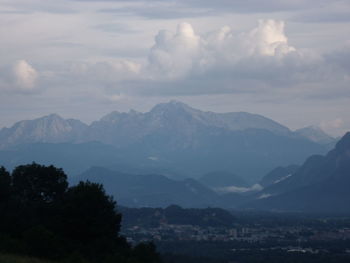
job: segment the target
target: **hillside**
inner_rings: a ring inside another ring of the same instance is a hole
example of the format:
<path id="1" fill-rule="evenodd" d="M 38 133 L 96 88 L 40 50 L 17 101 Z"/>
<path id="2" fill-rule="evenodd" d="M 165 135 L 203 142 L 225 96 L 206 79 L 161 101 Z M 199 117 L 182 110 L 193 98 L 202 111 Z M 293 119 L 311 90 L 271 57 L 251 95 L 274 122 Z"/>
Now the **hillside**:
<path id="1" fill-rule="evenodd" d="M 197 207 L 220 206 L 220 197 L 216 193 L 192 179 L 187 179 L 179 181 L 173 180 L 161 175 L 153 174 L 142 174 L 138 175 L 132 174 L 127 174 L 98 167 L 93 167 L 80 175 L 74 179 L 76 182 L 80 180 L 87 180 L 103 184 L 108 194 L 113 195 L 120 205 L 131 207 L 164 207 L 175 204 L 185 207 Z"/>
<path id="2" fill-rule="evenodd" d="M 262 209 L 286 211 L 314 212 L 335 213 L 341 214 L 344 213 L 350 213 L 350 209 L 349 205 L 350 199 L 350 193 L 348 190 L 350 186 L 350 134 L 349 132 L 337 143 L 336 147 L 325 156 L 312 156 L 306 160 L 302 166 L 294 173 L 289 177 L 282 181 L 268 187 L 258 194 L 258 199 L 247 205 L 245 207 Z"/>

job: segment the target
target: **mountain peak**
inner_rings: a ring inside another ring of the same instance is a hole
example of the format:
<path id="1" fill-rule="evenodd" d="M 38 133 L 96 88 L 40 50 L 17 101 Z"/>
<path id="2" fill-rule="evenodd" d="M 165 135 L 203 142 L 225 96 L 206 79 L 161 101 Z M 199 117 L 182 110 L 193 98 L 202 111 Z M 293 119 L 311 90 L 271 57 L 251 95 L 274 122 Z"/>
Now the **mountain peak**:
<path id="1" fill-rule="evenodd" d="M 52 113 L 43 117 L 41 118 L 56 119 L 63 119 L 61 116 L 55 113 Z"/>
<path id="2" fill-rule="evenodd" d="M 71 119 L 69 120 L 64 119 L 57 114 L 52 114 L 45 116 L 31 120 L 26 120 L 20 121 L 16 123 L 10 128 L 2 129 L 0 132 L 0 148 L 5 148 L 7 147 L 24 143 L 51 142 L 55 143 L 60 142 L 65 142 L 74 140 L 75 136 L 79 136 L 77 135 L 84 131 L 86 125 L 79 121 Z"/>
<path id="3" fill-rule="evenodd" d="M 326 144 L 328 144 L 334 142 L 335 139 L 323 131 L 320 127 L 313 125 L 312 126 L 308 126 L 297 130 L 294 132 L 299 135 L 317 143 Z"/>
<path id="4" fill-rule="evenodd" d="M 119 118 L 122 113 L 118 111 L 112 111 L 112 112 L 104 116 L 100 119 L 100 121 L 107 122 L 113 122 L 117 119 Z"/>
<path id="5" fill-rule="evenodd" d="M 157 111 L 172 110 L 187 110 L 185 111 L 191 110 L 195 110 L 186 104 L 179 101 L 173 100 L 172 100 L 166 103 L 162 103 L 158 104 L 152 108 L 151 112 Z"/>

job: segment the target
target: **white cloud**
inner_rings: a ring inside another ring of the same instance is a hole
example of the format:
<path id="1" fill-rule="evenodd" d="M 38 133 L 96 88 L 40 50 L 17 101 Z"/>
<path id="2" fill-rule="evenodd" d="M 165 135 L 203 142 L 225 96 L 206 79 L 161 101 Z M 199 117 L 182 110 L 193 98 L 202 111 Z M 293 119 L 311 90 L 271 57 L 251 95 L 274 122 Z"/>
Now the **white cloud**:
<path id="1" fill-rule="evenodd" d="M 38 77 L 38 73 L 27 61 L 23 60 L 19 60 L 14 64 L 13 69 L 14 80 L 14 84 L 16 88 L 22 91 L 30 91 L 34 90 L 36 86 L 35 87 Z"/>
<path id="2" fill-rule="evenodd" d="M 253 58 L 273 57 L 281 59 L 289 53 L 297 51 L 296 49 L 288 44 L 288 40 L 284 32 L 284 21 L 266 20 L 260 20 L 258 26 L 251 31 L 238 34 L 235 33 L 230 27 L 226 26 L 205 36 L 202 36 L 198 42 L 202 45 L 197 47 L 197 53 L 192 51 L 192 54 L 198 54 L 200 51 L 200 57 L 196 57 L 200 62 L 192 64 L 201 67 L 214 67 L 225 65 L 232 68 L 244 59 Z M 191 59 L 196 59 L 193 55 Z"/>
<path id="3" fill-rule="evenodd" d="M 183 23 L 178 26 L 176 33 L 172 33 L 164 30 L 160 31 L 155 38 L 155 43 L 150 52 L 149 59 L 149 63 L 152 70 L 160 70 L 156 73 L 162 73 L 172 78 L 177 77 L 182 77 L 191 72 L 202 73 L 214 67 L 233 67 L 243 59 L 250 58 L 255 56 L 262 57 L 267 56 L 280 58 L 295 50 L 295 48 L 288 45 L 288 40 L 284 33 L 284 22 L 272 20 L 260 20 L 258 27 L 247 33 L 236 34 L 230 27 L 225 26 L 218 30 L 206 35 L 202 36 L 195 33 L 191 25 L 187 23 Z"/>
<path id="4" fill-rule="evenodd" d="M 255 192 L 262 190 L 264 188 L 259 184 L 254 184 L 253 186 L 249 187 L 240 187 L 232 186 L 217 188 L 215 190 L 221 193 L 240 193 Z"/>
<path id="5" fill-rule="evenodd" d="M 138 61 L 107 59 L 100 58 L 89 62 L 76 61 L 68 65 L 61 65 L 61 72 L 55 75 L 55 83 L 63 83 L 73 86 L 104 88 L 107 96 L 122 95 L 155 95 L 159 96 L 180 95 L 244 93 L 264 93 L 276 90 L 288 90 L 289 95 L 312 97 L 325 97 L 331 90 L 327 87 L 331 83 L 338 83 L 332 91 L 334 97 L 339 92 L 344 93 L 348 74 L 338 69 L 339 65 L 332 60 L 338 61 L 338 56 L 332 55 L 324 56 L 309 50 L 298 49 L 290 45 L 284 30 L 285 22 L 269 19 L 259 21 L 257 27 L 245 32 L 240 32 L 227 26 L 207 33 L 197 33 L 190 23 L 180 23 L 175 32 L 160 30 L 155 37 L 153 45 L 144 61 Z"/>
<path id="6" fill-rule="evenodd" d="M 159 32 L 155 38 L 155 44 L 151 49 L 149 56 L 149 70 L 154 73 L 155 77 L 161 76 L 162 77 L 174 78 L 183 76 L 194 68 L 195 58 L 199 56 L 200 48 L 200 37 L 196 35 L 191 25 L 187 23 L 182 23 L 178 25 L 175 35 L 168 31 L 162 30 Z"/>
<path id="7" fill-rule="evenodd" d="M 315 82 L 322 81 L 325 77 L 322 56 L 308 50 L 299 50 L 289 44 L 284 31 L 284 21 L 269 20 L 260 20 L 257 27 L 247 32 L 236 32 L 226 25 L 218 30 L 203 34 L 197 34 L 190 23 L 181 23 L 175 32 L 161 30 L 155 38 L 155 42 L 148 55 L 148 63 L 140 72 L 140 76 L 143 82 L 143 89 L 139 91 L 141 94 L 186 95 L 221 93 L 254 92 L 268 88 L 276 88 L 295 86 L 301 83 Z"/>
<path id="8" fill-rule="evenodd" d="M 310 98 L 329 98 L 330 92 L 334 98 L 347 91 L 349 73 L 344 69 L 347 64 L 346 60 L 339 62 L 344 52 L 339 55 L 330 53 L 322 55 L 310 50 L 300 49 L 291 45 L 285 32 L 285 22 L 269 19 L 259 21 L 256 27 L 244 32 L 225 26 L 213 31 L 205 33 L 198 33 L 190 23 L 180 23 L 175 31 L 161 30 L 155 36 L 153 46 L 149 49 L 148 56 L 141 60 L 137 61 L 99 57 L 95 58 L 88 58 L 84 61 L 73 59 L 69 62 L 63 62 L 51 69 L 40 70 L 41 84 L 52 87 L 59 86 L 73 87 L 80 89 L 79 94 L 88 89 L 91 94 L 102 93 L 113 101 L 120 100 L 120 95 L 127 96 L 158 96 L 249 93 L 259 94 L 276 93 L 287 93 L 291 96 L 302 96 Z M 18 83 L 22 90 L 33 88 L 38 76 L 37 71 L 23 60 L 17 66 Z M 329 90 L 329 84 L 335 88 Z"/>
<path id="9" fill-rule="evenodd" d="M 248 38 L 250 43 L 249 44 L 254 46 L 254 50 L 257 54 L 262 55 L 272 56 L 277 55 L 283 55 L 295 50 L 295 48 L 288 45 L 288 40 L 284 32 L 284 21 L 266 20 L 260 20 L 257 28 L 251 31 L 249 35 L 250 39 Z"/>
<path id="10" fill-rule="evenodd" d="M 246 33 L 236 34 L 230 27 L 226 26 L 218 30 L 202 36 L 195 33 L 191 25 L 187 23 L 183 23 L 179 25 L 175 33 L 168 32 L 163 30 L 159 32 L 155 39 L 155 43 L 150 52 L 149 59 L 149 63 L 150 67 L 153 71 L 158 70 L 157 74 L 161 73 L 165 76 L 172 78 L 177 77 L 182 77 L 192 72 L 197 73 L 204 73 L 210 69 L 223 66 L 230 68 L 234 67 L 244 59 L 255 57 L 273 57 L 280 58 L 295 50 L 295 48 L 288 45 L 288 40 L 284 33 L 284 22 L 272 20 L 260 20 L 258 27 Z"/>
<path id="11" fill-rule="evenodd" d="M 37 70 L 25 60 L 19 60 L 14 63 L 10 64 L 1 65 L 0 70 L 0 89 L 7 92 L 12 93 L 31 93 L 35 92 L 40 89 L 37 84 L 39 78 L 39 74 Z"/>

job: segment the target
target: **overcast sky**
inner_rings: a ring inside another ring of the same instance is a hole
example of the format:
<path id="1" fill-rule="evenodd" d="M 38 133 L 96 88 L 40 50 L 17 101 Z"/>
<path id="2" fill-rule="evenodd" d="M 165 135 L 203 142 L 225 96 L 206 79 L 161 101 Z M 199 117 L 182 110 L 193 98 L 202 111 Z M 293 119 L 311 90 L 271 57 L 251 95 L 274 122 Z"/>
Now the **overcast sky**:
<path id="1" fill-rule="evenodd" d="M 260 114 L 273 119 L 293 129 L 316 124 L 331 134 L 338 136 L 350 129 L 350 0 L 344 0 L 175 0 L 124 0 L 0 0 L 0 127 L 10 126 L 16 121 L 57 113 L 66 118 L 77 118 L 88 123 L 99 118 L 113 110 L 124 111 L 131 109 L 146 111 L 156 104 L 174 99 L 182 101 L 196 108 L 218 112 L 243 111 Z"/>

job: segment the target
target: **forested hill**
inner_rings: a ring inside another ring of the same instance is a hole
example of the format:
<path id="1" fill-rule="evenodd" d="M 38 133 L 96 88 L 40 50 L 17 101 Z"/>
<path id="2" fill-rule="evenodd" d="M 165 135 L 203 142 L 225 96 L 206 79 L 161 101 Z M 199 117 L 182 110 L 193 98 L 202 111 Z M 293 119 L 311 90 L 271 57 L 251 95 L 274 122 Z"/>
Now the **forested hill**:
<path id="1" fill-rule="evenodd" d="M 33 257 L 61 262 L 107 263 L 112 262 L 131 263 L 157 263 L 162 262 L 152 243 L 141 243 L 133 247 L 119 234 L 122 215 L 117 210 L 115 201 L 105 193 L 102 185 L 89 182 L 81 182 L 74 186 L 69 187 L 66 174 L 62 170 L 52 166 L 44 166 L 35 163 L 28 165 L 22 165 L 15 168 L 11 174 L 1 167 L 0 171 L 0 253 L 6 253 Z M 23 263 L 30 262 L 23 258 Z M 15 262 L 21 258 L 14 258 Z M 7 263 L 11 261 L 1 261 Z"/>
<path id="2" fill-rule="evenodd" d="M 148 227 L 152 226 L 155 227 L 161 224 L 184 225 L 195 225 L 205 227 L 229 227 L 233 225 L 235 221 L 235 217 L 229 212 L 223 209 L 217 208 L 193 209 L 185 209 L 175 205 L 171 205 L 164 209 L 160 208 L 134 208 L 120 207 L 119 211 L 123 214 L 123 220 L 122 225 L 126 227 L 135 225 L 140 226 Z"/>

